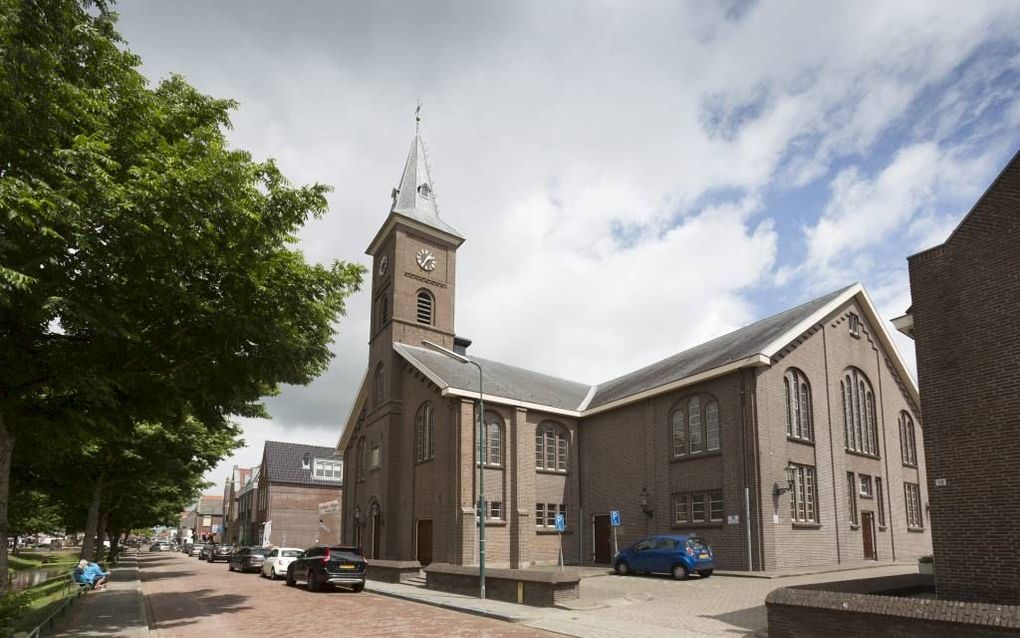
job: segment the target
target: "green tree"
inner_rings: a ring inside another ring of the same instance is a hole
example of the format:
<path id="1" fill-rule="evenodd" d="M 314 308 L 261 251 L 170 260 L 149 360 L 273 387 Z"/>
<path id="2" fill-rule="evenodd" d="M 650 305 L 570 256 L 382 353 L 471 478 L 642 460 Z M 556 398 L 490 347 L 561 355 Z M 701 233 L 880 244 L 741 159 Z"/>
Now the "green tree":
<path id="1" fill-rule="evenodd" d="M 115 16 L 103 2 L 0 0 L 0 593 L 6 586 L 9 481 L 14 444 L 30 430 L 81 442 L 97 468 L 110 468 L 115 459 L 107 455 L 130 437 L 139 422 L 176 427 L 190 419 L 210 433 L 231 431 L 230 415 L 265 416 L 260 399 L 277 391 L 279 384 L 305 384 L 323 371 L 331 356 L 328 347 L 347 296 L 359 288 L 364 269 L 351 263 L 311 264 L 294 248 L 295 234 L 308 219 L 326 212 L 325 185 L 291 186 L 272 161 L 256 162 L 244 151 L 228 148 L 224 135 L 234 103 L 202 95 L 176 75 L 151 89 L 138 71 L 139 60 L 125 48 L 115 29 Z M 107 476 L 96 476 L 86 535 L 96 529 Z"/>

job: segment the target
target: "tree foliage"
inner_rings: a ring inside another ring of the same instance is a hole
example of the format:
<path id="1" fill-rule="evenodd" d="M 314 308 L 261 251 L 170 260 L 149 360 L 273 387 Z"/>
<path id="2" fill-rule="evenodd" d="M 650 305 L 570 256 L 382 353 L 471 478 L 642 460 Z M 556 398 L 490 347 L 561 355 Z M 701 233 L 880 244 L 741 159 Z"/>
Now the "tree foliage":
<path id="1" fill-rule="evenodd" d="M 294 246 L 296 233 L 307 220 L 326 212 L 326 185 L 292 186 L 272 161 L 255 161 L 247 152 L 229 147 L 225 135 L 234 102 L 203 95 L 178 75 L 150 88 L 114 27 L 116 17 L 104 2 L 0 0 L 0 588 L 6 583 L 6 505 L 12 449 L 19 438 L 39 433 L 69 441 L 64 468 L 76 468 L 76 487 L 91 486 L 90 526 L 100 509 L 125 529 L 165 515 L 194 491 L 196 472 L 227 452 L 236 434 L 230 415 L 265 416 L 260 398 L 275 393 L 279 384 L 305 384 L 322 372 L 331 357 L 328 346 L 346 298 L 361 285 L 362 267 L 341 262 L 310 264 Z M 122 468 L 146 466 L 173 454 L 160 485 L 146 486 L 152 505 L 129 504 L 131 493 L 119 479 L 140 476 Z M 173 462 L 191 486 L 167 479 Z M 205 440 L 207 455 L 193 443 Z"/>

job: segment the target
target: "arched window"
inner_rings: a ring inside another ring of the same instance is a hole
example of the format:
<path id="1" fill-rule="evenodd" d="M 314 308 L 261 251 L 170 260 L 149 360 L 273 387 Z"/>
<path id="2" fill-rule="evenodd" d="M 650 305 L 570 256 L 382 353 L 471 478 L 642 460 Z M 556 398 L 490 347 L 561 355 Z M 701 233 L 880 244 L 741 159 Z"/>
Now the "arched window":
<path id="1" fill-rule="evenodd" d="M 720 433 L 719 428 L 718 405 L 716 401 L 712 400 L 707 402 L 705 407 L 706 425 L 706 446 L 708 451 L 720 450 Z"/>
<path id="2" fill-rule="evenodd" d="M 569 434 L 564 427 L 555 423 L 547 422 L 539 425 L 536 431 L 536 468 L 549 471 L 566 472 L 569 448 L 568 441 Z"/>
<path id="3" fill-rule="evenodd" d="M 356 477 L 358 481 L 364 480 L 365 470 L 367 461 L 366 456 L 366 451 L 365 440 L 363 437 L 358 441 L 357 448 L 357 468 Z"/>
<path id="4" fill-rule="evenodd" d="M 877 419 L 874 395 L 870 383 L 864 373 L 857 368 L 851 367 L 844 372 L 841 387 L 843 402 L 846 450 L 879 457 L 877 429 Z"/>
<path id="5" fill-rule="evenodd" d="M 373 385 L 374 396 L 373 403 L 374 407 L 377 407 L 382 404 L 385 396 L 384 369 L 384 365 L 380 362 L 376 368 Z"/>
<path id="6" fill-rule="evenodd" d="M 672 443 L 672 453 L 673 457 L 685 455 L 687 452 L 687 432 L 685 424 L 685 411 L 681 408 L 673 411 L 671 421 Z"/>
<path id="7" fill-rule="evenodd" d="M 719 451 L 721 444 L 721 434 L 718 402 L 710 397 L 698 395 L 682 400 L 670 414 L 670 426 L 671 452 L 673 457 L 679 457 L 707 452 Z"/>
<path id="8" fill-rule="evenodd" d="M 787 433 L 789 437 L 813 442 L 813 415 L 810 386 L 803 372 L 795 368 L 791 368 L 784 374 L 784 386 L 786 401 Z"/>
<path id="9" fill-rule="evenodd" d="M 483 457 L 483 464 L 493 466 L 502 466 L 503 440 L 503 420 L 497 413 L 487 412 L 484 419 L 486 430 L 485 451 Z"/>
<path id="10" fill-rule="evenodd" d="M 900 440 L 902 455 L 902 461 L 904 465 L 915 467 L 917 466 L 917 458 L 915 434 L 914 423 L 910 414 L 905 411 L 901 411 L 899 419 L 900 425 Z"/>
<path id="11" fill-rule="evenodd" d="M 434 315 L 434 296 L 427 290 L 423 289 L 418 291 L 417 296 L 417 322 L 426 325 L 433 325 Z"/>
<path id="12" fill-rule="evenodd" d="M 420 463 L 433 460 L 435 451 L 435 415 L 431 403 L 426 402 L 421 405 L 416 413 L 415 424 L 415 460 Z"/>

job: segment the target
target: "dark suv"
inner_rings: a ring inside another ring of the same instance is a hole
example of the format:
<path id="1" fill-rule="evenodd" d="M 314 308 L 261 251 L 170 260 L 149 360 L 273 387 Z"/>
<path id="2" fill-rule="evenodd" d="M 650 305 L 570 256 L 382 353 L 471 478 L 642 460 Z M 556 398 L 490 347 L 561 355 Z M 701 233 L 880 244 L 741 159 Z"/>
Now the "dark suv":
<path id="1" fill-rule="evenodd" d="M 249 547 L 240 547 L 229 556 L 228 561 L 228 570 L 233 571 L 236 569 L 243 573 L 250 570 L 257 571 L 261 571 L 262 566 L 269 549 L 262 547 L 253 546 Z"/>
<path id="2" fill-rule="evenodd" d="M 308 549 L 288 566 L 286 579 L 287 585 L 294 586 L 299 579 L 307 582 L 307 589 L 313 592 L 320 591 L 324 585 L 347 585 L 355 592 L 360 592 L 364 589 L 365 583 L 367 562 L 360 549 L 353 546 L 317 546 Z"/>
<path id="3" fill-rule="evenodd" d="M 218 544 L 207 552 L 207 561 L 211 563 L 221 560 L 228 561 L 235 549 L 232 545 L 226 544 Z"/>

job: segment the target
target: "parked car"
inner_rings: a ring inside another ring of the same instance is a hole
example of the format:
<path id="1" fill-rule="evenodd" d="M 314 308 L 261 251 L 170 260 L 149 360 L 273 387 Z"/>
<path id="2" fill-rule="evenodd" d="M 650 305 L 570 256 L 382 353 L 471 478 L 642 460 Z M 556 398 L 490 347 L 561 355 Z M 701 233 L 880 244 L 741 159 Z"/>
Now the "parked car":
<path id="1" fill-rule="evenodd" d="M 228 561 L 228 570 L 231 571 L 237 570 L 243 573 L 251 570 L 256 571 L 260 571 L 266 556 L 269 552 L 269 548 L 254 546 L 242 547 L 233 552 Z"/>
<path id="2" fill-rule="evenodd" d="M 714 568 L 714 555 L 712 549 L 699 537 L 687 535 L 659 535 L 644 539 L 621 551 L 614 558 L 613 563 L 616 572 L 621 575 L 643 572 L 671 574 L 675 579 L 684 580 L 693 572 L 707 578 L 712 575 Z"/>
<path id="3" fill-rule="evenodd" d="M 281 547 L 272 549 L 265 558 L 261 571 L 261 576 L 275 579 L 285 577 L 288 567 L 294 560 L 302 555 L 302 550 L 295 548 L 287 548 Z"/>
<path id="4" fill-rule="evenodd" d="M 294 586 L 298 580 L 306 581 L 308 591 L 319 592 L 324 585 L 347 585 L 355 592 L 361 592 L 365 585 L 367 561 L 357 546 L 316 546 L 306 550 L 302 555 L 291 562 L 286 571 L 287 585 Z"/>
<path id="5" fill-rule="evenodd" d="M 216 546 L 212 543 L 208 543 L 203 545 L 198 555 L 199 560 L 208 560 L 209 552 Z"/>
<path id="6" fill-rule="evenodd" d="M 207 552 L 207 561 L 211 563 L 221 560 L 228 561 L 235 549 L 233 545 L 225 544 L 219 544 L 217 545 L 210 545 L 210 548 Z"/>
<path id="7" fill-rule="evenodd" d="M 196 543 L 191 546 L 191 548 L 189 552 L 189 556 L 200 556 L 201 552 L 204 547 L 204 545 L 200 543 Z"/>
<path id="8" fill-rule="evenodd" d="M 171 547 L 170 543 L 166 541 L 159 541 L 149 546 L 149 551 L 170 551 Z"/>

